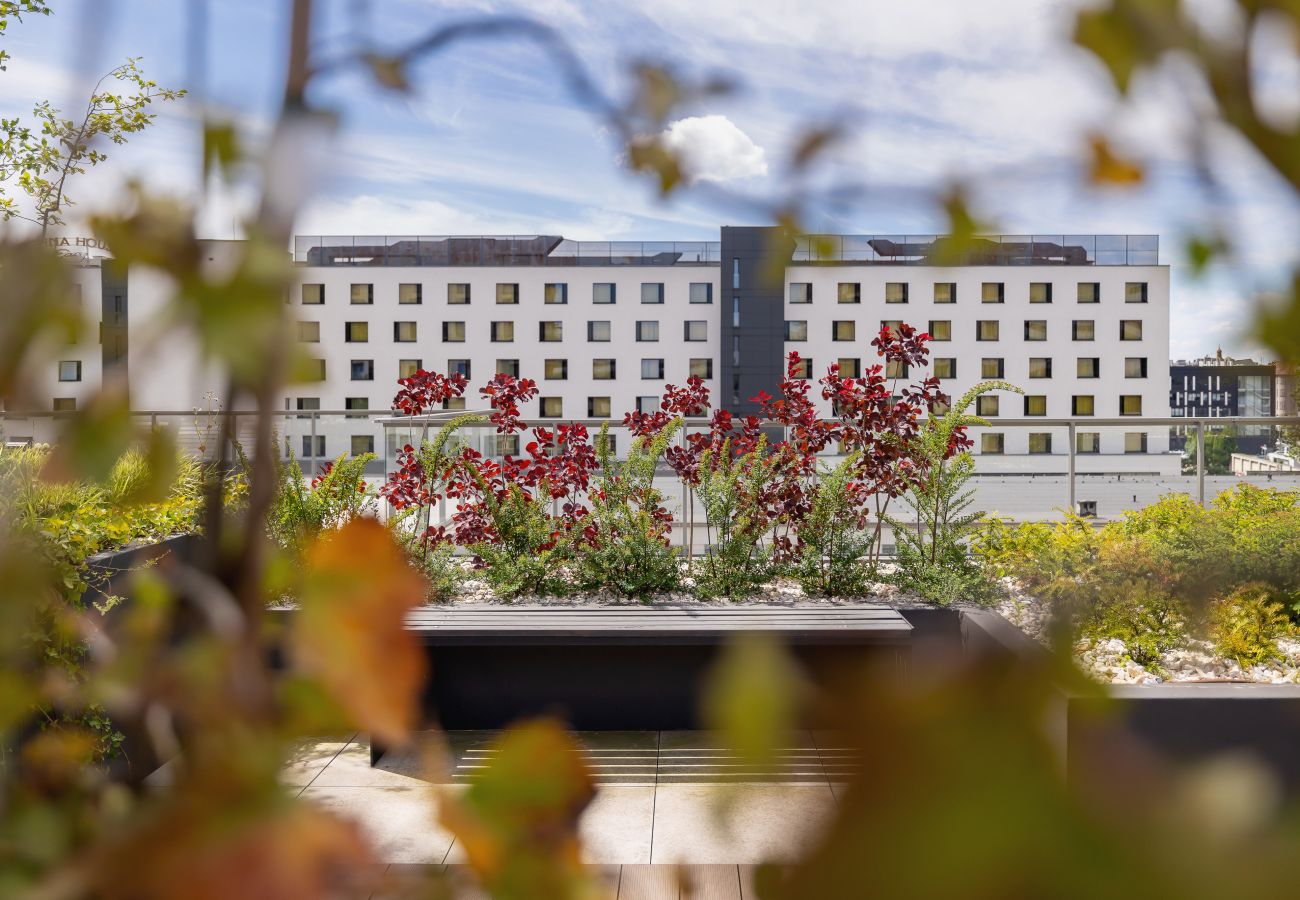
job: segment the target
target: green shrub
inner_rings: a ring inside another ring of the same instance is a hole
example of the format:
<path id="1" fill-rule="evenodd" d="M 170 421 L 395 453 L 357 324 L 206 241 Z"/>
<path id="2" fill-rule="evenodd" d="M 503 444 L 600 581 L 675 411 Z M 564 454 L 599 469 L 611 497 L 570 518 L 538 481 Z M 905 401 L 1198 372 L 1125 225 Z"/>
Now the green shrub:
<path id="1" fill-rule="evenodd" d="M 456 557 L 454 544 L 445 542 L 428 548 L 425 552 L 412 560 L 413 564 L 424 574 L 428 585 L 427 600 L 432 603 L 441 603 L 449 601 L 456 595 L 465 577 L 464 569 Z"/>
<path id="2" fill-rule="evenodd" d="M 1187 618 L 1184 606 L 1157 584 L 1142 579 L 1128 579 L 1100 583 L 1090 601 L 1072 608 L 1074 630 L 1079 637 L 1095 640 L 1118 639 L 1125 644 L 1129 657 L 1141 666 L 1160 672 L 1161 654 L 1184 644 L 1187 636 Z"/>
<path id="3" fill-rule="evenodd" d="M 470 548 L 478 559 L 481 574 L 499 597 L 508 599 L 523 595 L 563 595 L 570 592 L 572 585 L 565 576 L 565 566 L 571 555 L 567 536 L 559 531 L 561 523 L 551 517 L 546 508 L 549 490 L 544 483 L 537 488 L 536 496 L 530 496 L 515 484 L 510 484 L 499 499 L 484 482 L 483 486 L 484 508 L 491 525 L 494 538 L 476 543 Z"/>
<path id="4" fill-rule="evenodd" d="M 674 590 L 680 583 L 679 553 L 669 543 L 668 525 L 662 509 L 663 495 L 652 485 L 658 461 L 682 424 L 679 418 L 650 439 L 645 436 L 634 441 L 624 462 L 619 467 L 609 454 L 608 423 L 602 425 L 596 445 L 600 473 L 590 493 L 590 518 L 578 547 L 576 569 L 579 583 L 586 589 L 609 589 L 630 597 L 643 597 Z"/>
<path id="5" fill-rule="evenodd" d="M 725 441 L 719 451 L 705 450 L 701 457 L 697 492 L 705 511 L 709 547 L 693 566 L 696 593 L 704 598 L 721 597 L 736 599 L 750 595 L 767 581 L 771 573 L 771 550 L 761 543 L 773 524 L 761 505 L 762 494 L 775 478 L 775 457 L 768 453 L 765 439 L 760 438 L 754 450 L 733 459 L 730 453 L 730 441 Z"/>
<path id="6" fill-rule="evenodd" d="M 372 453 L 350 458 L 346 452 L 325 466 L 322 474 L 308 483 L 297 460 L 292 457 L 279 470 L 280 475 L 275 496 L 268 514 L 267 527 L 272 538 L 281 546 L 296 553 L 310 540 L 325 531 L 338 528 L 367 511 L 372 506 L 373 494 L 367 489 L 364 477 L 365 466 L 376 457 Z"/>
<path id="7" fill-rule="evenodd" d="M 1089 520 L 1068 513 L 1062 521 L 1053 523 L 1036 522 L 1011 525 L 996 519 L 990 519 L 974 533 L 971 542 L 971 553 L 991 578 L 1010 577 L 1047 601 L 1069 601 L 1089 589 L 1088 582 L 1097 572 L 1102 538 Z"/>
<path id="8" fill-rule="evenodd" d="M 1244 585 L 1212 603 L 1209 612 L 1210 638 L 1218 655 L 1238 662 L 1243 668 L 1267 662 L 1277 657 L 1278 652 L 1277 639 L 1291 631 L 1291 623 L 1275 589 L 1266 584 L 1257 582 Z"/>
<path id="9" fill-rule="evenodd" d="M 863 529 L 860 522 L 860 505 L 850 491 L 860 454 L 852 453 L 833 468 L 823 472 L 810 492 L 810 503 L 807 513 L 797 527 L 799 553 L 794 565 L 794 575 L 807 595 L 857 596 L 866 593 L 873 574 L 871 567 L 864 557 L 868 557 L 875 535 Z"/>

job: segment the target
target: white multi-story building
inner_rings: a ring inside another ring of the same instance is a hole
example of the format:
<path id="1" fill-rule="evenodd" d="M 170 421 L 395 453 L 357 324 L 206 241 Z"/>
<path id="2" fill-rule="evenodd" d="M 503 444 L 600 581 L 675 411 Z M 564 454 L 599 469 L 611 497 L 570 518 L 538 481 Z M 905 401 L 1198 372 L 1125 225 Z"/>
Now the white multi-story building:
<path id="1" fill-rule="evenodd" d="M 756 411 L 749 397 L 775 388 L 791 350 L 810 360 L 808 373 L 818 379 L 833 361 L 849 376 L 879 361 L 869 343 L 884 323 L 904 321 L 933 336 L 931 369 L 954 397 L 984 379 L 1005 379 L 1026 392 L 985 395 L 977 411 L 994 423 L 976 439 L 981 471 L 1061 471 L 1070 433 L 1064 426 L 1035 428 L 1032 419 L 1075 418 L 1078 471 L 1163 471 L 1169 467 L 1167 427 L 1142 427 L 1141 418 L 1169 416 L 1169 278 L 1153 236 L 1011 236 L 979 239 L 955 256 L 940 237 L 823 236 L 791 239 L 773 228 L 722 228 L 720 242 L 575 242 L 556 237 L 300 237 L 295 240 L 297 338 L 318 367 L 320 381 L 290 388 L 282 399 L 286 410 L 387 410 L 400 377 L 419 369 L 464 373 L 472 384 L 465 403 L 478 407 L 477 388 L 498 372 L 533 378 L 540 394 L 522 413 L 537 421 L 620 418 L 629 409 L 657 407 L 664 385 L 700 375 L 719 404 L 738 412 Z M 113 346 L 71 349 L 48 384 L 51 408 L 68 408 L 117 360 L 125 359 L 135 409 L 191 410 L 216 383 L 190 348 L 151 339 L 169 286 L 156 276 L 132 271 L 122 278 L 91 262 L 79 271 L 84 295 L 101 294 L 104 326 Z M 302 436 L 301 452 L 318 458 L 373 445 L 371 425 L 359 418 L 350 436 L 345 425 Z M 1087 419 L 1130 418 L 1134 426 L 1088 427 Z M 209 249 L 215 263 L 229 247 L 213 241 Z"/>

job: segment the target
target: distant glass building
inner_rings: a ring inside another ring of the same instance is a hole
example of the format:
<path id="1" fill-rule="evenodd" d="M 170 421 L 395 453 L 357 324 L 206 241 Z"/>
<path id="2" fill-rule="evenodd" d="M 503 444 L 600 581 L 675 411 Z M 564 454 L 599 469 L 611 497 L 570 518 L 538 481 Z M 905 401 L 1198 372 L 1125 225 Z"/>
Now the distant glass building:
<path id="1" fill-rule="evenodd" d="M 1178 360 L 1171 363 L 1170 411 L 1172 417 L 1205 418 L 1264 418 L 1278 415 L 1278 380 L 1275 364 L 1225 356 L 1220 348 L 1214 356 L 1193 360 Z M 1257 455 L 1272 449 L 1276 442 L 1275 428 L 1268 425 L 1239 424 L 1230 429 L 1236 437 L 1239 452 Z M 1189 429 L 1176 426 L 1171 432 L 1170 449 L 1181 448 Z"/>

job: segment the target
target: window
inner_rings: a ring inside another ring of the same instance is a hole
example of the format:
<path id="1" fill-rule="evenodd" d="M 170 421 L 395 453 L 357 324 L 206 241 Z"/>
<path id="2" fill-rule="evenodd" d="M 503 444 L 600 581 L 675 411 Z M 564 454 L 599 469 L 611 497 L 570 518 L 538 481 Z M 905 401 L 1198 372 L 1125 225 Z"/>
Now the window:
<path id="1" fill-rule="evenodd" d="M 790 377 L 796 379 L 811 379 L 813 370 L 813 362 L 811 358 L 800 358 L 792 368 Z"/>
<path id="2" fill-rule="evenodd" d="M 591 342 L 609 342 L 611 339 L 611 324 L 609 320 L 588 321 L 588 340 Z"/>
<path id="3" fill-rule="evenodd" d="M 1047 399 L 1045 395 L 1026 395 L 1024 398 L 1024 414 L 1026 417 L 1039 416 L 1046 416 L 1047 412 Z"/>
<path id="4" fill-rule="evenodd" d="M 349 397 L 345 399 L 344 408 L 348 410 L 357 410 L 364 411 L 369 409 L 369 400 L 365 397 Z"/>
<path id="5" fill-rule="evenodd" d="M 837 320 L 833 322 L 832 337 L 834 341 L 852 341 L 856 339 L 856 323 L 852 320 Z"/>
<path id="6" fill-rule="evenodd" d="M 733 289 L 739 289 L 741 286 L 740 263 L 739 258 L 733 257 L 732 262 L 732 283 Z"/>
<path id="7" fill-rule="evenodd" d="M 1120 323 L 1120 340 L 1127 341 L 1135 341 L 1142 340 L 1143 334 L 1143 324 L 1141 320 L 1122 320 Z"/>
<path id="8" fill-rule="evenodd" d="M 1127 282 L 1125 289 L 1125 303 L 1148 303 L 1148 286 L 1146 282 Z"/>
<path id="9" fill-rule="evenodd" d="M 398 285 L 398 301 L 400 305 L 418 305 L 422 304 L 422 284 L 416 283 L 402 283 Z"/>
<path id="10" fill-rule="evenodd" d="M 368 322 L 345 322 L 345 341 L 350 343 L 359 342 L 368 342 Z"/>
<path id="11" fill-rule="evenodd" d="M 887 282 L 885 286 L 885 302 L 889 304 L 904 304 L 908 302 L 908 284 L 897 282 Z"/>
<path id="12" fill-rule="evenodd" d="M 1147 358 L 1125 358 L 1125 378 L 1147 378 Z"/>
<path id="13" fill-rule="evenodd" d="M 516 434 L 512 435 L 494 435 L 495 441 L 495 455 L 500 456 L 517 456 L 519 452 L 519 435 Z"/>
<path id="14" fill-rule="evenodd" d="M 641 283 L 641 304 L 663 304 L 664 300 L 664 287 L 663 283 Z"/>
<path id="15" fill-rule="evenodd" d="M 1005 444 L 1004 439 L 1004 435 L 999 433 L 988 433 L 986 432 L 981 434 L 981 453 L 988 455 L 1000 455 L 1004 453 Z"/>
<path id="16" fill-rule="evenodd" d="M 808 324 L 806 320 L 802 321 L 785 320 L 785 341 L 808 341 Z"/>
<path id="17" fill-rule="evenodd" d="M 471 301 L 471 286 L 467 283 L 449 283 L 447 287 L 447 301 L 449 305 L 468 305 Z"/>
<path id="18" fill-rule="evenodd" d="M 519 285 L 516 283 L 498 283 L 496 286 L 496 303 L 500 305 L 517 305 L 519 301 Z"/>
<path id="19" fill-rule="evenodd" d="M 658 395 L 649 395 L 645 396 L 640 396 L 636 398 L 636 411 L 646 414 L 650 414 L 656 411 L 659 407 L 660 399 Z"/>
<path id="20" fill-rule="evenodd" d="M 296 399 L 296 409 L 300 411 L 312 411 L 321 409 L 319 397 L 300 397 Z M 308 418 L 306 417 L 298 417 L 301 418 Z"/>
<path id="21" fill-rule="evenodd" d="M 1002 379 L 1004 376 L 1004 360 L 1001 358 L 983 358 L 981 362 L 981 377 L 987 379 Z"/>
<path id="22" fill-rule="evenodd" d="M 689 342 L 702 342 L 707 341 L 707 321 L 692 320 L 684 322 L 684 339 Z"/>
<path id="23" fill-rule="evenodd" d="M 1051 358 L 1029 358 L 1029 378 L 1052 378 L 1052 362 Z"/>
<path id="24" fill-rule="evenodd" d="M 354 381 L 369 381 L 374 379 L 374 365 L 373 360 L 352 360 L 350 367 L 350 378 Z"/>
<path id="25" fill-rule="evenodd" d="M 893 379 L 907 378 L 909 373 L 909 366 L 904 362 L 896 360 L 890 360 L 885 362 L 884 371 L 886 377 Z"/>
<path id="26" fill-rule="evenodd" d="M 563 416 L 563 397 L 541 397 L 539 400 L 539 416 L 546 418 L 559 418 Z"/>
<path id="27" fill-rule="evenodd" d="M 1095 320 L 1074 320 L 1072 323 L 1072 339 L 1075 341 L 1091 341 L 1095 340 Z"/>
<path id="28" fill-rule="evenodd" d="M 587 416 L 590 418 L 609 418 L 611 415 L 611 399 L 607 396 L 601 396 L 599 397 L 588 397 L 587 406 Z"/>
<path id="29" fill-rule="evenodd" d="M 593 286 L 593 303 L 599 305 L 608 305 L 616 303 L 616 286 L 612 283 L 595 283 Z"/>
<path id="30" fill-rule="evenodd" d="M 563 338 L 563 323 L 559 321 L 545 321 L 539 323 L 539 342 L 560 342 Z M 589 323 L 589 331 L 590 325 L 594 323 Z"/>
<path id="31" fill-rule="evenodd" d="M 321 435 L 314 436 L 314 440 L 312 435 L 302 435 L 302 456 L 305 458 L 320 458 L 326 456 L 326 449 L 325 436 Z"/>
<path id="32" fill-rule="evenodd" d="M 842 282 L 838 284 L 838 302 L 841 304 L 859 304 L 861 295 L 861 287 L 860 283 L 844 283 Z"/>
<path id="33" fill-rule="evenodd" d="M 1085 304 L 1094 304 L 1100 302 L 1100 287 L 1099 283 L 1091 282 L 1081 282 L 1077 284 L 1077 302 Z"/>
<path id="34" fill-rule="evenodd" d="M 1093 432 L 1080 432 L 1076 434 L 1076 452 L 1080 454 L 1096 454 L 1100 452 L 1100 434 Z"/>
<path id="35" fill-rule="evenodd" d="M 615 359 L 609 358 L 604 358 L 600 359 L 593 359 L 592 366 L 592 376 L 594 380 L 612 380 L 616 378 L 617 365 Z"/>
<path id="36" fill-rule="evenodd" d="M 654 342 L 659 340 L 659 321 L 654 321 L 644 320 L 636 322 L 636 340 L 639 342 Z"/>
<path id="37" fill-rule="evenodd" d="M 354 284 L 351 285 L 350 294 L 350 302 L 354 305 L 369 305 L 373 304 L 373 284 Z"/>
<path id="38" fill-rule="evenodd" d="M 690 283 L 689 288 L 689 302 L 692 304 L 710 304 L 713 302 L 712 287 L 712 283 L 704 282 L 706 283 Z"/>
<path id="39" fill-rule="evenodd" d="M 935 377 L 941 379 L 952 379 L 957 377 L 957 362 L 955 358 L 934 358 L 933 363 Z"/>
<path id="40" fill-rule="evenodd" d="M 1044 320 L 1026 320 L 1024 324 L 1024 339 L 1027 341 L 1043 341 L 1047 340 L 1047 322 Z"/>
<path id="41" fill-rule="evenodd" d="M 1028 437 L 1028 453 L 1035 454 L 1051 454 L 1051 441 L 1052 435 L 1049 433 L 1030 433 Z"/>
<path id="42" fill-rule="evenodd" d="M 307 381 L 322 381 L 326 380 L 326 361 L 323 359 L 312 359 L 307 361 Z"/>
<path id="43" fill-rule="evenodd" d="M 444 322 L 442 325 L 442 338 L 444 342 L 464 342 L 466 333 L 465 322 Z"/>
<path id="44" fill-rule="evenodd" d="M 520 361 L 517 359 L 497 359 L 495 366 L 496 373 L 510 376 L 517 379 L 520 375 Z"/>
<path id="45" fill-rule="evenodd" d="M 415 342 L 417 339 L 417 323 L 413 321 L 406 322 L 394 322 L 394 342 Z"/>
<path id="46" fill-rule="evenodd" d="M 567 380 L 567 359 L 546 359 L 544 362 L 544 378 L 548 380 Z"/>
<path id="47" fill-rule="evenodd" d="M 58 364 L 58 380 L 61 382 L 79 382 L 82 378 L 82 365 L 81 361 L 73 360 L 68 361 L 60 361 Z"/>
<path id="48" fill-rule="evenodd" d="M 981 297 L 982 303 L 995 303 L 999 304 L 1004 302 L 1004 283 L 998 282 L 982 282 Z"/>
<path id="49" fill-rule="evenodd" d="M 374 435 L 352 435 L 350 441 L 350 452 L 353 457 L 357 457 L 366 454 L 373 454 L 374 450 Z"/>
<path id="50" fill-rule="evenodd" d="M 1147 453 L 1147 432 L 1127 432 L 1124 436 L 1124 453 Z"/>
<path id="51" fill-rule="evenodd" d="M 902 320 L 881 320 L 881 329 L 888 329 L 895 333 L 899 332 L 902 324 Z"/>
<path id="52" fill-rule="evenodd" d="M 448 410 L 462 410 L 466 409 L 466 399 L 463 397 L 450 397 L 443 401 L 443 409 Z"/>
<path id="53" fill-rule="evenodd" d="M 933 341 L 951 341 L 952 329 L 950 320 L 931 320 L 929 323 L 929 333 Z"/>
<path id="54" fill-rule="evenodd" d="M 837 363 L 840 376 L 847 378 L 861 378 L 861 373 L 860 359 L 856 358 L 838 358 Z"/>
<path id="55" fill-rule="evenodd" d="M 467 359 L 448 359 L 447 370 L 449 375 L 459 374 L 468 380 L 472 378 L 472 369 L 471 360 Z"/>
<path id="56" fill-rule="evenodd" d="M 1122 416 L 1138 416 L 1142 415 L 1142 397 L 1139 395 L 1121 395 L 1119 399 L 1119 414 Z"/>
<path id="57" fill-rule="evenodd" d="M 711 379 L 713 376 L 713 362 L 712 358 L 691 358 L 689 362 L 689 375 L 703 379 Z"/>
<path id="58" fill-rule="evenodd" d="M 933 286 L 933 302 L 937 304 L 949 304 L 956 303 L 957 295 L 956 283 L 935 282 Z"/>
<path id="59" fill-rule="evenodd" d="M 1072 404 L 1071 413 L 1075 416 L 1092 416 L 1095 412 L 1095 403 L 1093 395 L 1074 395 L 1072 398 Z"/>
<path id="60" fill-rule="evenodd" d="M 789 303 L 794 304 L 808 304 L 812 303 L 812 283 L 791 283 L 789 286 Z"/>
<path id="61" fill-rule="evenodd" d="M 1100 358 L 1078 358 L 1076 362 L 1076 376 L 1079 378 L 1091 379 L 1100 377 Z"/>
<path id="62" fill-rule="evenodd" d="M 311 283 L 301 285 L 301 303 L 304 305 L 324 305 L 324 285 L 317 283 Z"/>
<path id="63" fill-rule="evenodd" d="M 1000 399 L 997 395 L 991 394 L 987 394 L 978 396 L 976 406 L 976 415 L 986 417 L 994 417 L 999 415 L 1000 403 Z"/>
<path id="64" fill-rule="evenodd" d="M 319 343 L 320 339 L 320 323 L 312 321 L 301 321 L 297 323 L 298 339 L 299 342 Z"/>
<path id="65" fill-rule="evenodd" d="M 733 296 L 732 309 L 732 322 L 733 328 L 739 328 L 741 323 L 740 306 L 740 298 L 737 296 Z"/>
<path id="66" fill-rule="evenodd" d="M 1029 302 L 1032 304 L 1050 304 L 1052 301 L 1052 284 L 1049 282 L 1031 282 L 1029 286 Z"/>
<path id="67" fill-rule="evenodd" d="M 546 283 L 544 286 L 544 304 L 549 305 L 566 305 L 568 300 L 567 283 Z"/>
<path id="68" fill-rule="evenodd" d="M 514 342 L 514 329 L 515 323 L 512 321 L 493 321 L 491 324 L 491 342 Z"/>
<path id="69" fill-rule="evenodd" d="M 399 378 L 410 378 L 422 369 L 422 360 L 418 359 L 400 359 L 398 368 L 399 372 Z"/>
<path id="70" fill-rule="evenodd" d="M 977 323 L 977 330 L 976 339 L 979 341 L 995 341 L 999 340 L 1000 329 L 999 327 L 1000 323 L 996 320 L 979 320 Z"/>
<path id="71" fill-rule="evenodd" d="M 664 360 L 646 358 L 641 360 L 641 378 L 645 380 L 656 380 L 663 379 L 664 375 Z"/>

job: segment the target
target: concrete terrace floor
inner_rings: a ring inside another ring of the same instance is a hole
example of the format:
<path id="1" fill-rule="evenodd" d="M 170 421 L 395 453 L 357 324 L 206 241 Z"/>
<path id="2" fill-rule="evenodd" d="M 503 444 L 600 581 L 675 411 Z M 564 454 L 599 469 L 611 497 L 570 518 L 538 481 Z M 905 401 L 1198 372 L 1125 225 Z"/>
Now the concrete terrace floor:
<path id="1" fill-rule="evenodd" d="M 806 851 L 834 812 L 838 792 L 850 769 L 845 753 L 828 746 L 826 736 L 802 731 L 783 751 L 777 764 L 760 770 L 742 764 L 707 733 L 692 731 L 581 732 L 574 735 L 597 781 L 597 794 L 579 822 L 586 862 L 598 867 L 620 900 L 684 896 L 750 898 L 751 868 L 758 863 L 792 861 Z M 426 867 L 448 867 L 454 873 L 465 858 L 451 835 L 436 824 L 440 793 L 459 790 L 489 756 L 493 732 L 452 732 L 426 736 L 418 749 L 388 752 L 375 768 L 369 765 L 369 742 L 365 735 L 306 743 L 300 748 L 283 775 L 285 783 L 304 798 L 358 822 L 378 849 L 391 884 L 373 897 L 401 897 L 400 883 Z M 696 886 L 693 894 L 679 887 L 683 878 Z M 724 820 L 719 811 L 723 800 L 729 810 Z"/>

